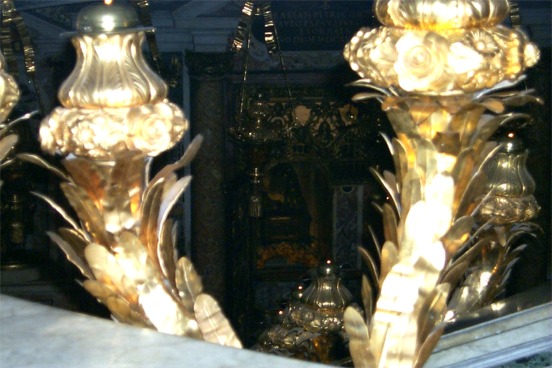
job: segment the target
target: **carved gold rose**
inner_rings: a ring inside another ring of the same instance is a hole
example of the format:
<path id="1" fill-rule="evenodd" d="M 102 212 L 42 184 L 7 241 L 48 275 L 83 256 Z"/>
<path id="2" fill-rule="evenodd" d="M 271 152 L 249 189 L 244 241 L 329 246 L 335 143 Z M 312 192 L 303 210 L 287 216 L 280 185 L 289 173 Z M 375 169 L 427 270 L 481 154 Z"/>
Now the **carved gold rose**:
<path id="1" fill-rule="evenodd" d="M 149 155 L 154 156 L 171 147 L 181 138 L 188 125 L 180 109 L 170 103 L 165 102 L 160 104 L 139 106 L 130 109 L 127 117 L 130 125 L 129 137 L 127 144 L 137 150 L 148 153 Z"/>
<path id="2" fill-rule="evenodd" d="M 472 93 L 485 88 L 489 88 L 504 80 L 516 80 L 526 68 L 535 65 L 539 58 L 538 48 L 532 43 L 528 42 L 526 37 L 520 30 L 511 30 L 501 26 L 493 28 L 439 31 L 422 31 L 383 27 L 372 29 L 364 28 L 358 31 L 344 49 L 344 57 L 349 61 L 351 68 L 363 78 L 376 85 L 387 88 L 393 87 L 408 92 L 431 94 L 445 93 L 450 94 Z"/>
<path id="3" fill-rule="evenodd" d="M 398 83 L 403 90 L 408 91 L 433 92 L 443 92 L 450 88 L 453 82 L 449 75 L 446 72 L 448 51 L 448 43 L 446 39 L 432 32 L 417 32 L 415 33 L 408 33 L 399 39 L 396 45 L 397 53 L 397 60 L 394 65 L 398 78 Z"/>
<path id="4" fill-rule="evenodd" d="M 150 104 L 129 108 L 80 109 L 76 108 L 67 109 L 60 107 L 56 108 L 49 117 L 42 122 L 39 133 L 42 149 L 51 154 L 64 154 L 73 153 L 80 156 L 104 160 L 112 159 L 118 154 L 126 151 L 135 150 L 151 156 L 155 156 L 175 145 L 182 137 L 188 127 L 188 123 L 180 109 L 169 101 L 165 101 L 154 105 Z"/>

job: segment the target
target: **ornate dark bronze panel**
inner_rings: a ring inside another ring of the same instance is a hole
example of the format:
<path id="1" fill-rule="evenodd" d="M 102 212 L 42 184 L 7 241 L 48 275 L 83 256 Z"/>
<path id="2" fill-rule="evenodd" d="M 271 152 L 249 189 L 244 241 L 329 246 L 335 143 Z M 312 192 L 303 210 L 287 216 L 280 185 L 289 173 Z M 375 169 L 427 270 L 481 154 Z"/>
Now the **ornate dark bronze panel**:
<path id="1" fill-rule="evenodd" d="M 365 229 L 378 215 L 367 209 L 372 201 L 381 201 L 381 193 L 371 176 L 369 168 L 375 166 L 386 168 L 392 167 L 381 133 L 389 130 L 377 107 L 351 103 L 352 91 L 342 84 L 333 83 L 331 89 L 327 84 L 333 72 L 327 71 L 323 73 L 294 73 L 289 76 L 292 100 L 282 82 L 272 74 L 250 74 L 247 89 L 230 78 L 228 101 L 239 101 L 243 107 L 241 116 L 239 102 L 228 114 L 235 117 L 229 131 L 232 141 L 229 157 L 235 158 L 235 163 L 227 166 L 231 168 L 229 220 L 232 225 L 230 236 L 232 281 L 233 296 L 241 302 L 230 307 L 243 336 L 253 339 L 265 312 L 279 307 L 278 303 L 286 298 L 293 287 L 307 275 L 307 270 L 329 259 L 336 261 L 348 271 L 349 276 L 359 273 L 356 247 L 366 238 Z"/>

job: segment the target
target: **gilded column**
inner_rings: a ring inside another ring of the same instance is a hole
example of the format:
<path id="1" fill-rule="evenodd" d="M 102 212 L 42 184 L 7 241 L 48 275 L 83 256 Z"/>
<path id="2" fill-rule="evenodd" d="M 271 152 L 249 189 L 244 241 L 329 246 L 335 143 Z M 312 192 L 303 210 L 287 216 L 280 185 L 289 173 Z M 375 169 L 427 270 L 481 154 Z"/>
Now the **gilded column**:
<path id="1" fill-rule="evenodd" d="M 232 61 L 231 54 L 223 53 L 203 53 L 187 51 L 186 56 L 186 62 L 190 79 L 191 121 L 191 131 L 193 136 L 200 134 L 205 138 L 201 149 L 196 157 L 192 166 L 193 179 L 192 184 L 192 257 L 199 272 L 202 276 L 206 287 L 217 299 L 222 301 L 224 297 L 225 263 L 225 181 L 225 140 L 227 125 L 224 106 L 224 74 L 231 69 Z"/>

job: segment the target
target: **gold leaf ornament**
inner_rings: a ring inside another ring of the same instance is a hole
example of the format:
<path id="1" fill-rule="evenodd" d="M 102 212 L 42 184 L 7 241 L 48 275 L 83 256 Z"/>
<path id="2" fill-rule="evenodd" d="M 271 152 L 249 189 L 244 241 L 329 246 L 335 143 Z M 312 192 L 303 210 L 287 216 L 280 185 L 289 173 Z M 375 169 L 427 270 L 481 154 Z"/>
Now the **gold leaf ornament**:
<path id="1" fill-rule="evenodd" d="M 175 276 L 176 284 L 180 298 L 189 311 L 193 311 L 193 308 L 196 298 L 202 293 L 203 289 L 200 276 L 196 272 L 194 267 L 190 260 L 185 257 L 178 259 Z"/>
<path id="2" fill-rule="evenodd" d="M 237 337 L 229 323 L 224 316 L 221 309 L 216 300 L 207 294 L 199 294 L 194 304 L 194 309 L 198 324 L 205 341 L 216 343 L 224 346 L 228 346 L 238 348 L 242 348 L 242 344 Z"/>

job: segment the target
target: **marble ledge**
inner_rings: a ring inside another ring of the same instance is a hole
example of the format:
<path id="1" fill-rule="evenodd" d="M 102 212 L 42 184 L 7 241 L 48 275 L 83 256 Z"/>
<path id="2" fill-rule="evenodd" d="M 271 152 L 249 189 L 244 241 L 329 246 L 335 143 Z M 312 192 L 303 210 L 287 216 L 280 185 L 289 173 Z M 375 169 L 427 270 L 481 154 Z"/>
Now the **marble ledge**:
<path id="1" fill-rule="evenodd" d="M 108 320 L 71 312 L 25 301 L 0 294 L 0 366 L 6 367 L 168 367 L 249 368 L 314 368 L 322 365 L 279 357 L 246 350 L 228 348 L 192 339 L 162 334 L 155 331 L 116 323 Z M 548 301 L 541 304 L 486 320 L 448 333 L 443 336 L 424 368 L 488 368 L 540 353 L 552 351 L 552 303 Z"/>
<path id="2" fill-rule="evenodd" d="M 96 367 L 162 367 L 166 368 L 179 367 L 240 368 L 250 367 L 269 368 L 315 368 L 321 365 L 243 350 L 225 347 L 188 338 L 168 335 L 151 330 L 120 324 L 107 320 L 62 310 L 25 301 L 4 295 L 0 295 L 0 366 L 13 368 L 34 367 L 77 367 L 81 368 Z"/>
<path id="3" fill-rule="evenodd" d="M 467 325 L 443 335 L 424 368 L 490 368 L 513 362 L 518 359 L 552 352 L 552 303 L 550 299 L 550 283 L 515 297 L 494 303 L 478 312 Z M 535 304 L 536 298 L 540 300 Z"/>

